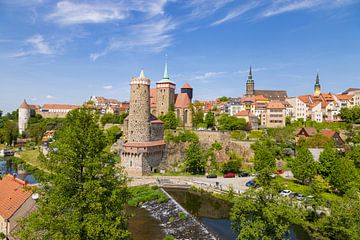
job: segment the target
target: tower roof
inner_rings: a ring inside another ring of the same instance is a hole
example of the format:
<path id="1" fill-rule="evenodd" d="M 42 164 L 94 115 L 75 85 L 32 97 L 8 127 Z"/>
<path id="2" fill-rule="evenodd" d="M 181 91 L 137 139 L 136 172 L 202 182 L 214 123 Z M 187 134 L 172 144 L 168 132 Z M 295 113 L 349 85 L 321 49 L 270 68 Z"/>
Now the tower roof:
<path id="1" fill-rule="evenodd" d="M 25 99 L 24 99 L 19 108 L 26 109 L 30 109 L 30 107 L 27 103 Z"/>
<path id="2" fill-rule="evenodd" d="M 316 84 L 319 84 L 319 74 L 317 72 L 316 80 Z"/>
<path id="3" fill-rule="evenodd" d="M 191 85 L 190 85 L 187 83 L 185 83 L 182 87 L 182 88 L 187 89 L 192 89 Z"/>
<path id="4" fill-rule="evenodd" d="M 131 80 L 131 84 L 141 84 L 150 85 L 150 79 L 145 76 L 143 68 L 140 73 L 139 77 L 133 77 Z"/>
<path id="5" fill-rule="evenodd" d="M 167 62 L 165 62 L 164 73 L 163 78 L 159 81 L 156 83 L 171 83 L 175 84 L 174 82 L 170 80 L 168 73 L 168 67 Z"/>
<path id="6" fill-rule="evenodd" d="M 250 68 L 247 82 L 252 82 L 253 81 L 252 76 L 252 68 L 250 64 Z"/>

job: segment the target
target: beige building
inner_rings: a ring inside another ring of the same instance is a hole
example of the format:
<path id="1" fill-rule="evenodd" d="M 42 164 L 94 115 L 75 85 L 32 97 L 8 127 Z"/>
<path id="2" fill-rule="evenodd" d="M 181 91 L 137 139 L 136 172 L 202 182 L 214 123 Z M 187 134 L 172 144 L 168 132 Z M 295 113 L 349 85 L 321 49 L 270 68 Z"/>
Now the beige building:
<path id="1" fill-rule="evenodd" d="M 5 235 L 7 239 L 12 239 L 11 233 L 16 229 L 18 225 L 18 221 L 25 216 L 34 209 L 35 201 L 32 197 L 32 192 L 24 187 L 28 184 L 12 175 L 7 175 L 0 180 L 0 231 Z"/>
<path id="2" fill-rule="evenodd" d="M 262 125 L 264 125 L 264 123 L 267 128 L 274 128 L 283 127 L 285 126 L 286 108 L 282 102 L 278 101 L 270 101 L 267 106 L 266 112 L 262 113 L 262 115 L 261 119 Z"/>

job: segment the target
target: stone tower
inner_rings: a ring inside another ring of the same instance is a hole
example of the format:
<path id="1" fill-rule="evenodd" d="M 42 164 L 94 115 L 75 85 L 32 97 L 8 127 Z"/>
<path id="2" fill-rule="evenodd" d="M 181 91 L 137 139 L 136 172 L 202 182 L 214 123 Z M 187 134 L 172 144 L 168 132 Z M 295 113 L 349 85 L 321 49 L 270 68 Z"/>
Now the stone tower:
<path id="1" fill-rule="evenodd" d="M 19 134 L 23 134 L 23 133 L 26 129 L 27 128 L 30 117 L 31 111 L 30 107 L 27 103 L 25 99 L 20 106 L 19 108 L 18 117 L 18 124 Z"/>
<path id="2" fill-rule="evenodd" d="M 150 118 L 149 120 L 150 112 L 150 79 L 146 78 L 143 71 L 142 69 L 139 78 L 132 78 L 131 83 L 130 108 L 128 120 L 128 142 L 146 142 L 150 141 Z"/>
<path id="3" fill-rule="evenodd" d="M 250 65 L 250 69 L 247 82 L 246 83 L 246 96 L 250 97 L 253 96 L 254 96 L 254 81 L 252 77 L 252 70 Z"/>
<path id="4" fill-rule="evenodd" d="M 164 154 L 166 145 L 163 139 L 164 132 L 163 127 L 163 122 L 155 118 L 150 112 L 150 79 L 145 76 L 143 71 L 141 71 L 140 76 L 131 80 L 130 105 L 128 117 L 124 120 L 124 133 L 128 136 L 125 136 L 126 142 L 122 145 L 121 158 L 121 164 L 129 175 L 142 175 L 157 171 Z"/>
<path id="5" fill-rule="evenodd" d="M 314 84 L 314 94 L 315 96 L 319 96 L 321 92 L 320 80 L 319 79 L 319 74 L 317 74 L 315 86 Z"/>
<path id="6" fill-rule="evenodd" d="M 176 84 L 170 80 L 168 73 L 168 67 L 166 62 L 165 64 L 164 75 L 162 80 L 158 81 L 156 84 L 156 116 L 158 117 L 167 113 L 170 109 L 170 108 L 174 106 L 175 102 L 175 92 Z"/>
<path id="7" fill-rule="evenodd" d="M 182 86 L 181 91 L 181 93 L 186 93 L 189 97 L 189 98 L 192 102 L 193 94 L 193 88 L 187 83 L 186 83 Z"/>

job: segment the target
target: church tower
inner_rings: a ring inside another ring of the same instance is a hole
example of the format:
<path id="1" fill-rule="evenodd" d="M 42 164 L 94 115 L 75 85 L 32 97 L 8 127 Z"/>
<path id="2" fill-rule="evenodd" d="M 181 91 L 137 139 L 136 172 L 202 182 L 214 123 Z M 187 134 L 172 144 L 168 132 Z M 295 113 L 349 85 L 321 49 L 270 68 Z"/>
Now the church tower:
<path id="1" fill-rule="evenodd" d="M 20 106 L 19 108 L 18 117 L 18 124 L 19 134 L 23 134 L 23 133 L 26 129 L 27 128 L 30 117 L 31 111 L 30 107 L 27 103 L 25 99 Z"/>
<path id="2" fill-rule="evenodd" d="M 244 96 L 250 97 L 255 95 L 254 88 L 254 81 L 252 77 L 252 70 L 250 65 L 250 69 L 247 82 L 246 83 L 246 95 Z"/>
<path id="3" fill-rule="evenodd" d="M 321 92 L 320 80 L 319 79 L 319 74 L 317 74 L 315 86 L 314 84 L 314 94 L 315 96 L 319 96 Z"/>
<path id="4" fill-rule="evenodd" d="M 176 84 L 170 80 L 168 73 L 168 66 L 166 61 L 165 65 L 164 74 L 162 80 L 158 81 L 156 84 L 156 116 L 158 117 L 167 113 L 170 109 L 175 103 L 175 92 Z"/>
<path id="5" fill-rule="evenodd" d="M 150 141 L 150 135 L 151 137 L 150 128 L 150 79 L 145 76 L 142 69 L 139 78 L 132 78 L 131 82 L 130 101 L 130 108 L 128 119 L 128 142 L 146 142 Z"/>

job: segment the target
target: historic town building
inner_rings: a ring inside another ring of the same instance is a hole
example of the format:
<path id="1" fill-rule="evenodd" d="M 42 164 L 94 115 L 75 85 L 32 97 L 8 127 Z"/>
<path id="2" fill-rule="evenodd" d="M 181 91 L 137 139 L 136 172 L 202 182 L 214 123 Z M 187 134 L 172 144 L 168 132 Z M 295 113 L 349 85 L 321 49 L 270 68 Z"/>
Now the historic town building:
<path id="1" fill-rule="evenodd" d="M 152 172 L 156 172 L 159 165 L 163 157 L 166 145 L 163 139 L 164 133 L 163 126 L 163 122 L 157 119 L 150 111 L 150 79 L 145 76 L 143 70 L 138 78 L 132 78 L 131 81 L 130 102 L 129 115 L 124 122 L 124 129 L 125 141 L 122 147 L 121 156 L 121 164 L 129 175 L 143 175 Z"/>
<path id="2" fill-rule="evenodd" d="M 193 95 L 193 88 L 186 82 L 181 89 L 180 93 L 175 93 L 176 87 L 176 83 L 171 80 L 168 73 L 168 67 L 167 62 L 165 65 L 164 74 L 162 79 L 156 83 L 156 88 L 150 88 L 150 99 L 151 113 L 157 117 L 165 114 L 171 110 L 174 110 L 179 121 L 181 125 L 188 128 L 192 128 L 193 126 L 192 111 L 191 106 Z"/>

